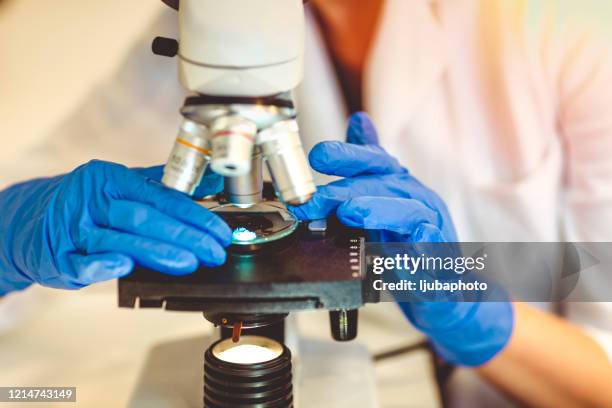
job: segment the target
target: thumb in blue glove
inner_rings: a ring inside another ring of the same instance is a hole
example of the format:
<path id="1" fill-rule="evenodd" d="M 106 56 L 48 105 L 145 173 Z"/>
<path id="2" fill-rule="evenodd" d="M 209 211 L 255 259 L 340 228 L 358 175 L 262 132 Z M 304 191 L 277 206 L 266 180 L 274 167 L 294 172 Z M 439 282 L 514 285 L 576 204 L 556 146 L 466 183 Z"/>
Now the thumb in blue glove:
<path id="1" fill-rule="evenodd" d="M 181 193 L 166 188 L 151 179 L 123 166 L 106 162 L 92 161 L 63 176 L 35 180 L 15 185 L 0 193 L 0 265 L 0 295 L 27 287 L 34 282 L 56 288 L 75 289 L 97 282 L 116 278 L 128 274 L 136 263 L 168 274 L 181 275 L 193 272 L 200 263 L 210 266 L 221 265 L 227 257 L 224 248 L 231 243 L 231 230 L 222 220 Z M 141 173 L 153 175 L 157 169 L 140 169 Z"/>
<path id="2" fill-rule="evenodd" d="M 438 195 L 415 178 L 379 145 L 375 128 L 366 113 L 358 113 L 350 117 L 347 134 L 348 143 L 332 142 L 323 142 L 315 146 L 309 156 L 311 166 L 318 172 L 344 178 L 319 188 L 312 200 L 302 206 L 291 209 L 300 219 L 308 220 L 325 218 L 335 213 L 340 221 L 348 226 L 368 230 L 382 242 L 457 242 L 457 237 L 452 220 L 445 204 Z M 411 322 L 428 336 L 442 357 L 453 363 L 472 366 L 482 364 L 498 353 L 508 341 L 512 332 L 513 320 L 512 305 L 508 302 L 459 302 L 443 297 L 439 302 L 412 302 L 400 303 L 400 307 Z"/>
<path id="3" fill-rule="evenodd" d="M 224 184 L 224 178 L 213 171 L 209 165 L 193 195 L 193 198 L 198 199 L 217 194 L 223 190 Z M 145 177 L 156 182 L 161 183 L 163 176 L 164 165 L 156 166 L 145 168 L 137 168 L 133 170 Z"/>

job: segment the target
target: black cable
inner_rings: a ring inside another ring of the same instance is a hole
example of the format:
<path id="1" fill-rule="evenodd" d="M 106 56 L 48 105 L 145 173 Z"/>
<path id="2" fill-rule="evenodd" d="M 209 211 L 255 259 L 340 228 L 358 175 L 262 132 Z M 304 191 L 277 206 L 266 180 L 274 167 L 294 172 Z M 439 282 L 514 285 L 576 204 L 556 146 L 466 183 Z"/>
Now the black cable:
<path id="1" fill-rule="evenodd" d="M 373 357 L 373 361 L 377 362 L 392 358 L 413 352 L 422 349 L 426 350 L 430 350 L 430 344 L 425 340 L 419 342 L 395 348 L 390 350 L 375 354 Z"/>
<path id="2" fill-rule="evenodd" d="M 427 340 L 425 340 L 396 348 L 376 354 L 372 358 L 375 363 L 397 357 L 417 351 L 423 350 L 428 352 L 434 369 L 434 375 L 436 382 L 436 387 L 443 407 L 448 407 L 448 401 L 447 394 L 445 391 L 446 385 L 455 368 L 455 366 L 446 362 L 437 356 L 431 345 Z"/>

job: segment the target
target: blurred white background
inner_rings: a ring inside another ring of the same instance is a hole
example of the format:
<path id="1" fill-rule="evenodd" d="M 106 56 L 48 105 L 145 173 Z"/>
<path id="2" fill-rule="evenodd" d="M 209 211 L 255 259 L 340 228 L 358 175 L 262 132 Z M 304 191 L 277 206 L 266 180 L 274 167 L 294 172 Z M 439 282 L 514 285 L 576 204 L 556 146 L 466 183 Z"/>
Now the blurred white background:
<path id="1" fill-rule="evenodd" d="M 94 85 L 116 68 L 138 36 L 159 10 L 166 7 L 158 0 L 0 0 L 0 143 L 0 160 L 13 154 L 39 140 L 65 117 Z"/>

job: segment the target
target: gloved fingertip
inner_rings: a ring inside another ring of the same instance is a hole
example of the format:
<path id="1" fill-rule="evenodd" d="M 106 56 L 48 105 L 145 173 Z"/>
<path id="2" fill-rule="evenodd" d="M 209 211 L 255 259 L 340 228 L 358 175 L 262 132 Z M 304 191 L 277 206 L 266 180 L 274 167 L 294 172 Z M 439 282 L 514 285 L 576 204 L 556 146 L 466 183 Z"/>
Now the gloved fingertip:
<path id="1" fill-rule="evenodd" d="M 337 215 L 340 222 L 346 226 L 356 228 L 365 228 L 364 221 L 362 218 L 357 216 L 353 214 L 344 214 L 338 213 Z"/>
<path id="2" fill-rule="evenodd" d="M 210 238 L 210 241 L 207 240 L 203 242 L 208 251 L 207 257 L 206 255 L 202 261 L 206 263 L 209 262 L 214 266 L 222 265 L 226 261 L 227 257 L 227 253 L 224 247 L 215 240 Z M 231 235 L 230 237 L 230 245 L 231 243 Z"/>
<path id="3" fill-rule="evenodd" d="M 357 148 L 353 145 L 338 141 L 326 141 L 318 144 L 312 149 L 309 155 L 309 161 L 312 168 L 321 173 L 334 176 L 349 177 L 361 171 L 364 166 L 363 148 Z"/>
<path id="4" fill-rule="evenodd" d="M 412 237 L 413 242 L 419 243 L 419 242 L 423 243 L 440 242 L 446 242 L 439 228 L 434 225 L 427 223 L 420 223 L 413 232 Z"/>
<path id="5" fill-rule="evenodd" d="M 211 170 L 210 166 L 206 171 L 194 193 L 194 198 L 199 199 L 212 195 L 220 193 L 224 187 L 224 178 L 220 175 Z"/>
<path id="6" fill-rule="evenodd" d="M 320 142 L 312 148 L 308 156 L 310 165 L 314 170 L 319 171 L 323 171 L 328 167 L 329 161 L 329 150 L 328 152 L 330 142 Z"/>
<path id="7" fill-rule="evenodd" d="M 365 228 L 365 219 L 370 212 L 366 208 L 362 206 L 358 199 L 351 199 L 339 206 L 336 212 L 338 219 L 344 224 L 351 227 L 361 228 Z"/>
<path id="8" fill-rule="evenodd" d="M 219 217 L 220 222 L 216 223 L 214 228 L 209 231 L 223 248 L 225 248 L 232 244 L 232 240 L 233 232 L 231 228 Z M 217 215 L 214 216 L 218 217 Z"/>
<path id="9" fill-rule="evenodd" d="M 378 145 L 378 136 L 377 131 L 369 115 L 365 112 L 357 112 L 350 117 L 347 132 L 347 142 L 353 144 L 366 145 L 370 144 L 374 145 Z"/>
<path id="10" fill-rule="evenodd" d="M 122 277 L 128 274 L 133 270 L 134 262 L 131 258 L 125 255 L 116 253 L 102 253 L 98 254 L 85 255 L 75 254 L 71 254 L 70 258 L 74 271 L 74 280 L 72 284 L 82 287 L 90 284 L 114 279 Z"/>
<path id="11" fill-rule="evenodd" d="M 199 265 L 199 260 L 193 253 L 183 250 L 176 251 L 172 254 L 167 254 L 164 258 L 157 261 L 159 265 L 157 266 L 153 266 L 153 268 L 165 274 L 176 276 L 182 276 L 190 274 L 196 271 Z"/>
<path id="12" fill-rule="evenodd" d="M 176 267 L 170 268 L 159 268 L 159 272 L 160 272 L 167 275 L 176 276 L 184 276 L 189 275 L 193 273 L 197 270 L 198 266 L 196 265 L 190 265 L 189 267 L 185 267 L 177 268 Z"/>
<path id="13" fill-rule="evenodd" d="M 227 259 L 227 252 L 220 247 L 213 246 L 211 249 L 211 255 L 202 261 L 205 266 L 214 267 L 223 265 Z"/>
<path id="14" fill-rule="evenodd" d="M 123 277 L 131 273 L 134 267 L 134 263 L 133 259 L 128 256 L 121 254 L 116 254 L 115 261 L 114 265 L 112 267 L 115 277 L 118 278 Z"/>
<path id="15" fill-rule="evenodd" d="M 228 247 L 232 244 L 233 237 L 233 232 L 230 230 L 228 234 L 220 234 L 219 237 L 219 243 L 223 248 L 227 248 Z"/>
<path id="16" fill-rule="evenodd" d="M 142 176 L 154 181 L 161 182 L 163 175 L 163 171 L 164 167 L 163 165 L 154 166 L 145 168 L 139 168 L 131 169 Z"/>
<path id="17" fill-rule="evenodd" d="M 298 220 L 303 221 L 308 221 L 309 219 L 308 214 L 305 208 L 308 204 L 304 204 L 306 205 L 298 206 L 299 207 L 293 206 L 289 206 L 287 207 L 288 209 Z"/>
<path id="18" fill-rule="evenodd" d="M 304 211 L 299 207 L 289 207 L 288 210 L 300 221 L 307 221 L 309 220 L 305 211 Z"/>
<path id="19" fill-rule="evenodd" d="M 317 191 L 313 197 L 306 203 L 298 206 L 287 205 L 287 209 L 300 221 L 310 221 L 316 219 L 321 219 L 326 218 L 326 215 L 320 216 L 318 218 L 318 214 L 320 211 L 320 205 L 318 205 L 318 198 L 320 187 L 317 187 Z"/>
<path id="20" fill-rule="evenodd" d="M 328 208 L 325 204 L 321 204 L 319 200 L 315 197 L 310 201 L 302 206 L 296 207 L 289 207 L 289 210 L 301 221 L 309 221 L 325 219 L 333 212 L 334 208 Z"/>

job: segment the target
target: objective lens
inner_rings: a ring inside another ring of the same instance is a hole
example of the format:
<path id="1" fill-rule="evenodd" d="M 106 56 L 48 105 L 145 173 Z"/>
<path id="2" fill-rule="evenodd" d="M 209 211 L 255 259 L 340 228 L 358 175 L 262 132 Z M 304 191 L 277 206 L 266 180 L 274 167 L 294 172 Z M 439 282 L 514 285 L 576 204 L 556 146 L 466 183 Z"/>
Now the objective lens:
<path id="1" fill-rule="evenodd" d="M 214 121 L 211 127 L 212 137 L 211 141 L 212 149 L 211 167 L 218 174 L 228 177 L 244 176 L 250 172 L 255 138 L 257 131 L 257 127 L 255 123 L 243 117 L 237 115 L 220 117 Z"/>
<path id="2" fill-rule="evenodd" d="M 276 190 L 281 200 L 286 203 L 293 205 L 303 204 L 310 200 L 316 189 L 311 171 L 304 152 L 299 135 L 298 126 L 296 120 L 289 120 L 279 122 L 258 134 L 258 144 L 260 145 Z"/>
<path id="3" fill-rule="evenodd" d="M 204 408 L 289 408 L 293 407 L 291 354 L 288 348 L 272 339 L 256 336 L 243 336 L 239 343 L 233 343 L 231 339 L 222 340 L 213 344 L 205 353 L 204 382 Z"/>
<path id="4" fill-rule="evenodd" d="M 190 120 L 184 119 L 181 125 L 174 146 L 164 170 L 164 174 L 162 179 L 162 183 L 167 186 L 190 195 L 192 195 L 199 184 L 207 166 L 210 154 L 208 147 L 208 131 L 206 127 Z"/>
<path id="5" fill-rule="evenodd" d="M 263 186 L 262 169 L 262 154 L 258 152 L 251 157 L 251 167 L 250 172 L 245 175 L 225 178 L 225 192 L 230 203 L 244 207 L 249 207 L 262 201 Z"/>

